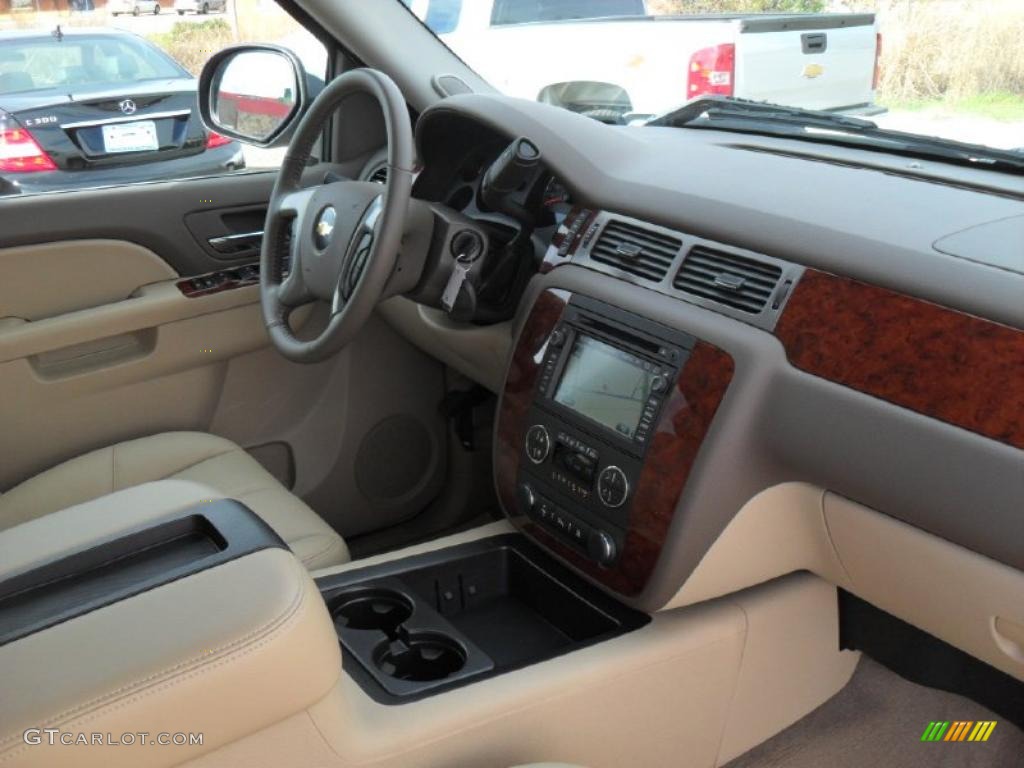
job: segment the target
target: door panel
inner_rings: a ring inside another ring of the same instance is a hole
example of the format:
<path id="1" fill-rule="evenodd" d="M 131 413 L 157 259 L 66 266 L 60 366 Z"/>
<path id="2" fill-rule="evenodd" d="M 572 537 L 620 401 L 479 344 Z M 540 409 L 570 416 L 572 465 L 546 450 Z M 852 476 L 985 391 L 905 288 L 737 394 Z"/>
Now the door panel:
<path id="1" fill-rule="evenodd" d="M 208 243 L 199 241 L 186 222 L 204 213 L 246 211 L 265 207 L 276 179 L 276 170 L 191 179 L 10 197 L 0 200 L 0 247 L 89 239 L 110 239 L 126 241 L 148 249 L 157 254 L 179 275 L 190 276 L 253 260 L 249 255 L 238 258 L 225 257 L 210 248 Z M 343 164 L 320 163 L 307 169 L 303 178 L 307 183 L 322 182 L 327 175 L 356 176 L 369 155 L 363 155 Z M 222 235 L 235 234 L 230 229 L 233 220 L 228 216 Z"/>
<path id="2" fill-rule="evenodd" d="M 254 260 L 251 252 L 236 259 L 211 249 L 206 240 L 258 222 L 276 176 L 266 173 L 31 196 L 0 202 L 0 491 L 73 456 L 127 439 L 169 430 L 209 430 L 249 447 L 277 444 L 293 456 L 296 492 L 345 535 L 391 526 L 422 510 L 444 485 L 446 432 L 438 407 L 444 392 L 443 369 L 375 317 L 354 343 L 329 362 L 306 366 L 290 364 L 269 347 L 261 316 L 258 287 L 242 280 L 240 287 L 188 296 L 178 286 L 184 279 Z M 416 473 L 396 472 L 385 466 L 390 452 L 401 453 L 414 443 Z M 310 307 L 293 314 L 293 327 L 313 333 L 326 315 Z M 308 171 L 312 181 L 350 169 L 323 164 Z"/>
<path id="3" fill-rule="evenodd" d="M 52 243 L 0 250 L 0 320 L 12 318 L 34 321 L 129 298 L 141 286 L 177 277 L 177 273 L 151 251 L 133 244 L 115 240 L 72 240 L 60 243 Z"/>

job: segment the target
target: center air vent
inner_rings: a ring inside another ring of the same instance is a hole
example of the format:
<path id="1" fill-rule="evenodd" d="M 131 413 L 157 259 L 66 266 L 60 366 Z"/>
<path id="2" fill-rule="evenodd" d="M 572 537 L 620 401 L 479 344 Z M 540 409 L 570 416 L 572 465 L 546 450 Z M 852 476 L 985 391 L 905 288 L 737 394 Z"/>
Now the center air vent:
<path id="1" fill-rule="evenodd" d="M 605 227 L 590 254 L 590 258 L 598 262 L 616 267 L 625 272 L 655 281 L 659 281 L 664 278 L 676 257 L 682 244 L 679 239 L 612 219 Z"/>
<path id="2" fill-rule="evenodd" d="M 782 271 L 779 266 L 751 259 L 732 253 L 700 246 L 696 246 L 690 250 L 673 282 L 673 287 L 684 292 L 746 312 L 757 314 L 766 306 L 781 277 Z"/>
<path id="3" fill-rule="evenodd" d="M 387 165 L 381 165 L 372 172 L 367 179 L 367 181 L 386 185 L 388 177 L 388 170 Z"/>

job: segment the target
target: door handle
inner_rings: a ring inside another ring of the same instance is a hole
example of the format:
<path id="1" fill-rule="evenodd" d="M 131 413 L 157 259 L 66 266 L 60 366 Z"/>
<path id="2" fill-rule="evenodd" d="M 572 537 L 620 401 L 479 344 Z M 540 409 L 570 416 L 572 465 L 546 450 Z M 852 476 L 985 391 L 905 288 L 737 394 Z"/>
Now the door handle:
<path id="1" fill-rule="evenodd" d="M 248 256 L 258 253 L 261 247 L 263 235 L 263 231 L 250 232 L 209 238 L 208 242 L 211 248 L 222 254 L 234 257 Z"/>

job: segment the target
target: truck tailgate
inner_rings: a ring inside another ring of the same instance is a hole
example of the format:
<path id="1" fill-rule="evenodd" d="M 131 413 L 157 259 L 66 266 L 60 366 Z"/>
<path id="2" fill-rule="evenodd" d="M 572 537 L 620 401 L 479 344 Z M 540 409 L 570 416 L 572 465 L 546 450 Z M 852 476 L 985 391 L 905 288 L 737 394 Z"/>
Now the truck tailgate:
<path id="1" fill-rule="evenodd" d="M 873 84 L 876 43 L 874 14 L 818 14 L 811 15 L 747 17 L 741 21 L 736 53 L 736 96 L 813 109 L 842 109 L 872 104 L 874 99 Z"/>

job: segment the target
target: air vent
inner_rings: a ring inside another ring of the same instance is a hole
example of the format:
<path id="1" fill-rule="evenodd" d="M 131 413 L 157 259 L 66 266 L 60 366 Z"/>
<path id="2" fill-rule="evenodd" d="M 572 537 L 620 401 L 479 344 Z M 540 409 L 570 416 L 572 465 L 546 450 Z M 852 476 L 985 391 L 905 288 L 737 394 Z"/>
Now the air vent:
<path id="1" fill-rule="evenodd" d="M 717 302 L 723 305 L 754 314 L 759 313 L 767 304 L 781 277 L 782 269 L 772 264 L 753 260 L 736 254 L 700 246 L 690 250 L 673 282 L 673 287 L 687 293 Z"/>
<path id="2" fill-rule="evenodd" d="M 386 165 L 381 165 L 372 172 L 367 179 L 367 181 L 386 185 L 388 177 L 388 169 Z"/>
<path id="3" fill-rule="evenodd" d="M 590 258 L 598 262 L 616 267 L 625 272 L 654 281 L 660 281 L 668 272 L 682 244 L 679 239 L 612 219 L 605 227 L 590 254 Z"/>

